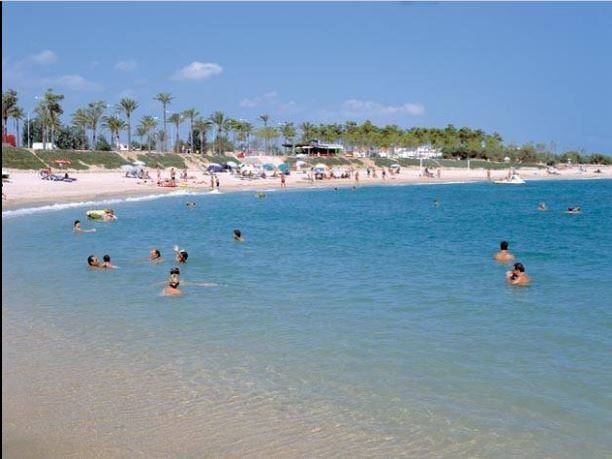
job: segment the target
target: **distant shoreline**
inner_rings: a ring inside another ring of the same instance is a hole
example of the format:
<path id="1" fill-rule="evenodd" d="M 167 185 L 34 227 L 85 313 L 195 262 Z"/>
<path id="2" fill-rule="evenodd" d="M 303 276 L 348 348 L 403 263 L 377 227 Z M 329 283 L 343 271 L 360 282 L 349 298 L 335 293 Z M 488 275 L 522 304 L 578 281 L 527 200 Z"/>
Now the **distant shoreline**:
<path id="1" fill-rule="evenodd" d="M 134 200 L 147 200 L 179 195 L 196 196 L 207 195 L 210 189 L 206 182 L 209 178 L 201 176 L 201 171 L 190 170 L 189 174 L 200 174 L 199 183 L 173 188 L 164 188 L 151 183 L 140 183 L 136 179 L 124 179 L 119 172 L 98 172 L 70 173 L 78 180 L 73 183 L 46 182 L 39 179 L 34 172 L 9 171 L 14 181 L 7 183 L 4 190 L 9 196 L 9 200 L 3 200 L 3 216 L 22 210 L 31 210 L 35 212 L 56 208 L 76 207 Z M 365 171 L 360 171 L 360 182 L 350 179 L 318 180 L 311 184 L 302 179 L 295 173 L 288 176 L 286 189 L 298 190 L 377 186 L 420 185 L 438 185 L 487 182 L 486 171 L 481 169 L 465 170 L 444 170 L 441 178 L 428 178 L 420 177 L 418 168 L 406 168 L 397 176 L 383 180 L 380 175 L 375 179 L 366 177 Z M 277 192 L 283 192 L 279 179 L 265 179 L 243 182 L 228 174 L 219 174 L 221 184 L 220 189 L 222 193 L 249 192 L 273 189 Z M 521 170 L 521 174 L 527 181 L 540 180 L 592 180 L 612 178 L 612 168 L 602 167 L 603 174 L 583 173 L 574 173 L 555 176 L 543 175 L 541 170 Z M 491 179 L 496 180 L 507 175 L 507 171 L 492 171 Z M 11 193 L 15 193 L 15 197 L 11 198 Z"/>

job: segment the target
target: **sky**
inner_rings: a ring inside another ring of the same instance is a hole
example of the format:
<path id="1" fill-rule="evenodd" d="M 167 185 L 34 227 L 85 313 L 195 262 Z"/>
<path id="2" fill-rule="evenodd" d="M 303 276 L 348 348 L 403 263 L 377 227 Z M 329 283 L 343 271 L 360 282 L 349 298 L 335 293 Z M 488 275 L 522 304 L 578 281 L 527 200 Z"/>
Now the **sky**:
<path id="1" fill-rule="evenodd" d="M 169 111 L 197 108 L 204 116 L 221 109 L 230 117 L 256 122 L 258 114 L 269 113 L 273 123 L 290 121 L 335 122 L 370 120 L 377 124 L 396 124 L 402 127 L 443 127 L 450 123 L 500 133 L 505 141 L 545 143 L 559 151 L 574 149 L 612 154 L 612 3 L 278 3 L 144 3 L 35 3 L 2 2 L 2 87 L 18 90 L 21 107 L 31 112 L 38 97 L 49 87 L 64 94 L 65 120 L 78 107 L 95 100 L 105 100 L 112 107 L 123 97 L 132 97 L 141 104 L 134 118 L 149 114 L 161 117 L 161 107 L 152 97 L 159 92 L 170 92 L 174 97 Z"/>

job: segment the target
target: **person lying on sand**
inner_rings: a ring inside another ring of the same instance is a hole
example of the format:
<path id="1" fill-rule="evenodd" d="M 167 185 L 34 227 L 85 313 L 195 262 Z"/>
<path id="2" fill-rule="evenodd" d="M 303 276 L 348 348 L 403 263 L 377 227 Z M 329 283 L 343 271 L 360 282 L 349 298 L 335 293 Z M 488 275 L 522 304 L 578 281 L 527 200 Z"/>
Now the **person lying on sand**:
<path id="1" fill-rule="evenodd" d="M 530 279 L 525 273 L 525 269 L 523 263 L 514 263 L 513 270 L 506 273 L 506 277 L 508 282 L 514 285 L 525 285 L 529 283 Z"/>
<path id="2" fill-rule="evenodd" d="M 233 239 L 236 241 L 241 241 L 241 242 L 245 240 L 241 233 L 242 232 L 238 229 L 234 229 L 233 232 Z"/>
<path id="3" fill-rule="evenodd" d="M 514 260 L 515 256 L 508 251 L 508 246 L 509 246 L 507 241 L 502 241 L 500 244 L 500 251 L 499 251 L 493 256 L 496 261 L 505 263 Z"/>
<path id="4" fill-rule="evenodd" d="M 74 223 L 73 229 L 75 232 L 84 233 L 91 233 L 96 232 L 96 229 L 95 228 L 91 229 L 85 229 L 81 228 L 81 224 L 80 220 L 75 220 Z"/>

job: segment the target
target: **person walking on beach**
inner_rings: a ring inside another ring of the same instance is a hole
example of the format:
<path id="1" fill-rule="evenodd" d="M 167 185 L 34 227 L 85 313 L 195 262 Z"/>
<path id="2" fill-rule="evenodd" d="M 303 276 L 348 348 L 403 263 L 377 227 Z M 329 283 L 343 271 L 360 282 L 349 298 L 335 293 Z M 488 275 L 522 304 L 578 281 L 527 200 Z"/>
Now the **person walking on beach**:
<path id="1" fill-rule="evenodd" d="M 281 183 L 281 187 L 286 187 L 286 181 L 285 174 L 283 173 L 280 174 Z"/>
<path id="2" fill-rule="evenodd" d="M 366 168 L 367 178 L 370 178 L 371 172 L 370 168 L 368 166 L 367 170 Z"/>
<path id="3" fill-rule="evenodd" d="M 519 262 L 514 264 L 513 270 L 506 273 L 506 277 L 508 282 L 513 285 L 525 285 L 529 283 L 530 279 L 525 273 L 525 269 L 523 264 Z"/>
<path id="4" fill-rule="evenodd" d="M 175 168 L 171 168 L 170 174 L 171 180 L 174 184 L 176 181 L 176 172 Z"/>
<path id="5" fill-rule="evenodd" d="M 214 175 L 211 175 L 210 180 L 210 190 L 213 191 L 214 189 Z"/>
<path id="6" fill-rule="evenodd" d="M 382 169 L 382 179 L 385 180 L 386 178 L 386 171 L 383 167 Z"/>
<path id="7" fill-rule="evenodd" d="M 220 181 L 218 176 L 215 176 L 215 182 L 217 191 L 220 191 Z"/>
<path id="8" fill-rule="evenodd" d="M 156 173 L 157 171 L 157 182 L 158 184 L 161 183 L 161 170 L 160 166 L 157 166 Z"/>
<path id="9" fill-rule="evenodd" d="M 355 182 L 358 183 L 359 181 L 359 171 L 357 171 L 359 170 L 355 171 Z"/>
<path id="10" fill-rule="evenodd" d="M 508 249 L 509 245 L 507 241 L 502 241 L 500 244 L 500 250 L 493 256 L 496 261 L 504 263 L 509 262 L 515 259 L 514 254 L 510 253 Z"/>

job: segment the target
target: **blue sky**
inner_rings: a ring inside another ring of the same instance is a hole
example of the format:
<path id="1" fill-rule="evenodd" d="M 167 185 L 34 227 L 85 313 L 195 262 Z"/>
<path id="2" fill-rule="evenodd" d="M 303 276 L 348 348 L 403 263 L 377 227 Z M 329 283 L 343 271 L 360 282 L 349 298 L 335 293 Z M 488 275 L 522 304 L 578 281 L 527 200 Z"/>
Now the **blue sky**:
<path id="1" fill-rule="evenodd" d="M 123 96 L 131 96 L 141 102 L 136 117 L 146 114 L 160 115 L 161 110 L 152 97 L 160 90 L 174 94 L 171 111 L 193 107 L 205 114 L 221 109 L 232 117 L 253 120 L 261 113 L 269 113 L 275 122 L 293 121 L 338 122 L 369 119 L 376 123 L 395 123 L 403 127 L 456 125 L 500 132 L 506 141 L 556 143 L 557 150 L 573 148 L 612 153 L 612 3 L 159 3 L 2 3 L 3 88 L 18 89 L 24 109 L 33 109 L 35 98 L 49 86 L 65 94 L 65 114 L 95 99 L 114 104 Z"/>

